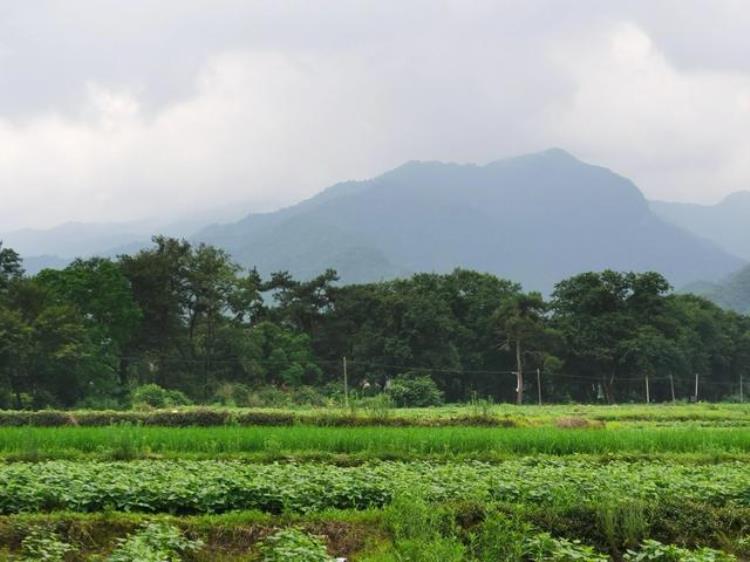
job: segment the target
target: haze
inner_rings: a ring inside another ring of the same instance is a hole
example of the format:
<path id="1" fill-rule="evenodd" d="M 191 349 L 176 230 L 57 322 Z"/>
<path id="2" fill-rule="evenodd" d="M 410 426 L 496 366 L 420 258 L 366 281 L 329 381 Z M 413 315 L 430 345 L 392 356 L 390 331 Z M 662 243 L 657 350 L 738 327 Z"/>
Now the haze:
<path id="1" fill-rule="evenodd" d="M 634 180 L 648 198 L 713 203 L 732 191 L 750 188 L 750 63 L 750 12 L 743 1 L 474 1 L 249 2 L 231 1 L 75 1 L 5 2 L 0 9 L 0 232 L 22 227 L 45 227 L 68 221 L 124 221 L 181 216 L 231 204 L 248 211 L 276 208 L 309 196 L 339 180 L 370 177 L 413 159 L 484 163 L 505 156 L 560 146 L 584 160 L 604 165 Z"/>

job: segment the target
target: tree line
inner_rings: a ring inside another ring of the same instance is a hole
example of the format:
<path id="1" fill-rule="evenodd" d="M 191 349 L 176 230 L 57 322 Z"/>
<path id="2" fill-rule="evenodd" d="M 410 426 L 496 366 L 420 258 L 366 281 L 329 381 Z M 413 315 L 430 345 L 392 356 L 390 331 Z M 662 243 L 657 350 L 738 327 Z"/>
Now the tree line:
<path id="1" fill-rule="evenodd" d="M 291 393 L 313 400 L 342 398 L 344 356 L 351 395 L 378 394 L 396 380 L 431 385 L 447 401 L 465 401 L 476 397 L 521 402 L 599 401 L 604 402 L 659 401 L 694 398 L 698 381 L 700 400 L 736 399 L 750 367 L 750 317 L 726 311 L 697 296 L 673 293 L 667 281 L 658 273 L 587 272 L 559 282 L 550 296 L 524 292 L 518 284 L 486 273 L 458 269 L 448 274 L 422 273 L 403 279 L 353 285 L 340 284 L 333 269 L 309 280 L 295 279 L 285 271 L 264 278 L 255 270 L 244 271 L 220 248 L 157 236 L 150 248 L 114 259 L 78 259 L 65 268 L 26 276 L 19 254 L 0 245 L 0 408 L 82 407 L 119 407 L 127 404 L 135 387 L 151 383 L 182 393 L 198 403 L 241 403 L 248 392 Z"/>

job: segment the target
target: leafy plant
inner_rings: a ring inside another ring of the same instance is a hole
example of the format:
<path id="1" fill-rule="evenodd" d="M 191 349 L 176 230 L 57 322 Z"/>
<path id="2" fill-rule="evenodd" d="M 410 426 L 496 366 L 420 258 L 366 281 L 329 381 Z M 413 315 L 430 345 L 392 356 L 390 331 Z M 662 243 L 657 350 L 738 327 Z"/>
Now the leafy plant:
<path id="1" fill-rule="evenodd" d="M 61 540 L 59 536 L 51 529 L 40 527 L 33 527 L 23 540 L 21 546 L 23 556 L 22 560 L 30 562 L 63 562 L 66 553 L 75 550 L 73 546 Z"/>
<path id="2" fill-rule="evenodd" d="M 117 547 L 107 560 L 111 562 L 180 562 L 183 553 L 198 551 L 204 545 L 201 541 L 187 539 L 177 527 L 164 523 L 149 523 L 139 532 L 119 541 Z"/>
<path id="3" fill-rule="evenodd" d="M 598 553 L 591 547 L 584 545 L 578 540 L 570 540 L 563 538 L 554 538 L 548 533 L 540 533 L 526 540 L 525 547 L 525 553 L 529 558 L 537 562 L 608 562 L 608 557 Z"/>
<path id="4" fill-rule="evenodd" d="M 301 562 L 329 562 L 333 559 L 327 555 L 326 546 L 322 538 L 306 533 L 298 528 L 291 528 L 282 529 L 265 538 L 261 544 L 260 549 L 262 562 L 286 562 L 290 561 Z"/>
<path id="5" fill-rule="evenodd" d="M 387 388 L 387 393 L 396 405 L 400 407 L 419 407 L 438 406 L 443 403 L 444 397 L 442 392 L 431 377 L 427 374 L 411 373 L 411 372 L 394 377 Z"/>
<path id="6" fill-rule="evenodd" d="M 162 408 L 167 407 L 182 406 L 191 404 L 190 400 L 180 391 L 165 389 L 155 384 L 147 384 L 138 387 L 133 391 L 132 398 L 133 405 L 136 407 Z"/>
<path id="7" fill-rule="evenodd" d="M 706 547 L 693 551 L 673 545 L 666 545 L 654 540 L 645 540 L 638 551 L 628 550 L 624 558 L 626 561 L 633 562 L 732 562 L 736 560 L 734 556 L 712 549 Z"/>

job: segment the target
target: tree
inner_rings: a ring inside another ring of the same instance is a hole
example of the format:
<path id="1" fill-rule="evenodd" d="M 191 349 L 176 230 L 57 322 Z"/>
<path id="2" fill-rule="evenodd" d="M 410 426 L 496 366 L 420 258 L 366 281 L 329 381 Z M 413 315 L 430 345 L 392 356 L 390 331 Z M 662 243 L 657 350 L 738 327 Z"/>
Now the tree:
<path id="1" fill-rule="evenodd" d="M 523 403 L 524 389 L 524 355 L 533 345 L 538 347 L 545 332 L 545 313 L 547 306 L 541 294 L 536 292 L 522 293 L 513 296 L 500 305 L 496 313 L 499 329 L 502 339 L 501 348 L 513 349 L 515 357 L 516 391 L 516 401 L 519 405 Z"/>
<path id="2" fill-rule="evenodd" d="M 7 291 L 10 284 L 13 280 L 18 280 L 23 276 L 24 272 L 22 265 L 22 261 L 18 253 L 9 248 L 4 248 L 1 240 L 0 242 L 0 297 Z"/>
<path id="3" fill-rule="evenodd" d="M 667 294 L 669 285 L 663 277 L 656 273 L 621 273 L 607 270 L 599 273 L 591 272 L 578 275 L 557 284 L 552 296 L 553 324 L 560 330 L 565 342 L 567 368 L 590 377 L 599 377 L 608 403 L 615 402 L 614 383 L 624 363 L 621 356 L 624 348 L 621 343 L 634 337 L 642 327 L 651 326 L 663 333 L 675 327 L 668 320 Z"/>
<path id="4" fill-rule="evenodd" d="M 69 304 L 75 306 L 82 315 L 91 341 L 96 345 L 97 353 L 103 364 L 117 372 L 121 386 L 125 389 L 128 383 L 128 358 L 125 353 L 141 325 L 142 314 L 135 303 L 130 285 L 119 265 L 108 259 L 100 258 L 93 258 L 86 260 L 76 260 L 63 270 L 45 270 L 36 275 L 36 282 L 45 288 L 54 302 L 60 305 Z"/>

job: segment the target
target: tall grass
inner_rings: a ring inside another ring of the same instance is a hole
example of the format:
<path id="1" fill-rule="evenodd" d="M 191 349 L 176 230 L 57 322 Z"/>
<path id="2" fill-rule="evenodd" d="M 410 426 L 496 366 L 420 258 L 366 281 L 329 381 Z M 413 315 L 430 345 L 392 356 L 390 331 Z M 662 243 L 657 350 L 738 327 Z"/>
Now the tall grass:
<path id="1" fill-rule="evenodd" d="M 358 455 L 368 458 L 474 457 L 485 458 L 522 455 L 625 454 L 694 453 L 711 455 L 750 454 L 750 428 L 688 428 L 561 429 L 553 427 L 521 428 L 443 427 L 435 428 L 413 427 L 364 427 L 342 428 L 299 425 L 288 427 L 208 427 L 173 428 L 132 426 L 31 428 L 0 428 L 0 456 L 8 459 L 37 460 L 57 458 L 79 458 L 126 459 L 156 456 L 202 458 L 302 455 L 328 454 Z"/>

